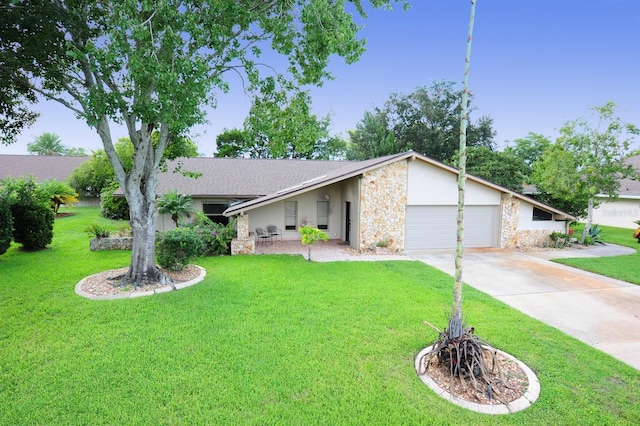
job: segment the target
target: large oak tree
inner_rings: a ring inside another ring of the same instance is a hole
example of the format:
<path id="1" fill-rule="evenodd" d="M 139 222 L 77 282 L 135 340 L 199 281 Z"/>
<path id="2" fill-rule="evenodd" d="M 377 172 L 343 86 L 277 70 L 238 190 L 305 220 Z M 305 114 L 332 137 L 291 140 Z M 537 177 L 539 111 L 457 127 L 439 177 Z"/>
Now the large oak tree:
<path id="1" fill-rule="evenodd" d="M 18 93 L 33 99 L 37 95 L 63 104 L 97 131 L 129 205 L 134 239 L 131 262 L 125 281 L 138 283 L 159 278 L 159 272 L 155 265 L 155 233 L 157 173 L 173 135 L 183 134 L 194 125 L 205 122 L 205 105 L 215 105 L 215 92 L 228 90 L 228 78 L 242 76 L 249 90 L 268 92 L 274 90 L 274 68 L 260 65 L 265 58 L 282 55 L 287 58 L 288 68 L 276 71 L 295 86 L 318 84 L 329 76 L 327 66 L 331 55 L 339 55 L 349 63 L 356 61 L 365 50 L 364 41 L 357 38 L 358 28 L 352 14 L 366 15 L 361 1 L 301 0 L 109 0 L 98 2 L 87 0 L 10 0 L 0 16 L 0 63 L 11 70 L 0 75 L 9 82 L 8 100 Z M 115 149 L 111 133 L 112 123 L 124 123 L 134 147 L 133 167 L 127 171 Z M 373 7 L 383 7 L 403 0 L 368 0 Z M 151 142 L 151 134 L 157 130 L 160 136 L 156 143 Z M 270 54 L 262 56 L 262 50 L 268 50 Z"/>

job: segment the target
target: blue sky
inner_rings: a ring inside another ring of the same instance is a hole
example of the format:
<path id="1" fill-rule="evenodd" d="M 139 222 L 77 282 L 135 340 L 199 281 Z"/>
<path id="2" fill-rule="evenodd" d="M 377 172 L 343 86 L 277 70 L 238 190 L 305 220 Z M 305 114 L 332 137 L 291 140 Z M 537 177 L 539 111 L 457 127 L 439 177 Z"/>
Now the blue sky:
<path id="1" fill-rule="evenodd" d="M 601 105 L 610 100 L 619 104 L 618 114 L 625 120 L 640 125 L 640 0 L 478 0 L 469 81 L 474 96 L 472 121 L 485 114 L 493 118 L 498 146 L 524 136 L 531 131 L 555 138 L 559 127 L 568 120 L 591 117 L 590 106 Z M 332 113 L 332 133 L 346 135 L 361 119 L 365 111 L 384 104 L 392 92 L 411 93 L 415 88 L 440 80 L 462 81 L 469 9 L 469 0 L 413 0 L 411 9 L 404 13 L 399 6 L 393 11 L 372 11 L 361 34 L 367 41 L 367 51 L 357 64 L 346 65 L 337 57 L 330 67 L 336 78 L 312 90 L 314 112 L 320 116 Z M 16 144 L 8 147 L 0 146 L 0 154 L 27 154 L 26 145 L 41 133 L 50 132 L 58 134 L 65 145 L 89 150 L 102 148 L 96 133 L 65 108 L 52 103 L 40 103 L 35 107 L 42 115 L 34 127 L 27 129 Z M 250 99 L 242 90 L 239 79 L 231 79 L 231 93 L 219 95 L 217 108 L 209 114 L 210 124 L 193 129 L 193 137 L 203 155 L 212 156 L 216 136 L 225 128 L 241 127 L 250 107 Z M 124 129 L 116 128 L 113 132 L 114 137 L 126 136 Z"/>

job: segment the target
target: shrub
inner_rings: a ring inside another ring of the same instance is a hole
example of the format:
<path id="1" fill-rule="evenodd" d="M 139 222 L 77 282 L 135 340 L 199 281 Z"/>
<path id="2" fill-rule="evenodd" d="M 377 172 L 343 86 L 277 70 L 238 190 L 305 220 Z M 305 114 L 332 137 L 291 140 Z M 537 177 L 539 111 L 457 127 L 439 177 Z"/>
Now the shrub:
<path id="1" fill-rule="evenodd" d="M 11 206 L 11 212 L 13 219 L 13 240 L 22 245 L 25 250 L 35 250 L 42 249 L 52 242 L 53 238 L 53 226 L 55 218 L 55 214 L 50 207 L 50 201 L 49 197 L 41 192 L 33 178 L 9 181 L 6 185 Z"/>
<path id="2" fill-rule="evenodd" d="M 0 255 L 4 254 L 9 248 L 11 244 L 13 236 L 13 220 L 9 203 L 8 198 L 5 194 L 0 194 Z"/>
<path id="3" fill-rule="evenodd" d="M 170 270 L 181 270 L 192 260 L 201 255 L 204 245 L 202 240 L 193 228 L 177 228 L 160 233 L 158 235 L 156 243 L 156 254 L 158 262 L 163 268 Z"/>
<path id="4" fill-rule="evenodd" d="M 91 237 L 96 238 L 108 238 L 111 234 L 111 230 L 93 221 L 85 230 Z"/>
<path id="5" fill-rule="evenodd" d="M 602 230 L 602 228 L 600 228 L 597 224 L 590 227 L 589 232 L 586 238 L 585 239 L 585 244 L 590 245 L 600 244 L 604 245 L 605 244 L 600 234 Z"/>
<path id="6" fill-rule="evenodd" d="M 203 212 L 199 212 L 195 217 L 193 222 L 188 226 L 196 232 L 203 242 L 203 248 L 202 255 L 225 255 L 230 253 L 230 244 L 236 232 L 236 223 L 234 218 L 226 225 L 224 225 L 212 222 Z"/>
<path id="7" fill-rule="evenodd" d="M 557 248 L 562 248 L 568 245 L 569 240 L 570 236 L 567 234 L 562 233 L 557 231 L 553 231 L 549 236 L 552 242 L 552 247 Z"/>
<path id="8" fill-rule="evenodd" d="M 117 220 L 129 220 L 129 207 L 125 197 L 114 197 L 113 194 L 120 186 L 115 182 L 106 187 L 101 196 L 101 213 L 106 218 Z"/>

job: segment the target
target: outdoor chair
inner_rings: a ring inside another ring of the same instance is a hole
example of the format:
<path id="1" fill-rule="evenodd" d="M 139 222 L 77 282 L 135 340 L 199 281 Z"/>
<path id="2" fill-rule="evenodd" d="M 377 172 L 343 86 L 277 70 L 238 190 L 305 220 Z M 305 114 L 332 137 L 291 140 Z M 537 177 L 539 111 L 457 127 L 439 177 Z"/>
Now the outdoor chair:
<path id="1" fill-rule="evenodd" d="M 277 242 L 278 240 L 278 236 L 280 237 L 280 241 L 282 241 L 282 231 L 275 225 L 268 225 L 267 227 L 267 231 L 271 238 L 275 237 Z"/>
<path id="2" fill-rule="evenodd" d="M 266 245 L 266 240 L 267 238 L 271 239 L 271 235 L 268 234 L 270 233 L 265 232 L 263 228 L 260 227 L 254 228 L 259 241 L 263 239 Z"/>

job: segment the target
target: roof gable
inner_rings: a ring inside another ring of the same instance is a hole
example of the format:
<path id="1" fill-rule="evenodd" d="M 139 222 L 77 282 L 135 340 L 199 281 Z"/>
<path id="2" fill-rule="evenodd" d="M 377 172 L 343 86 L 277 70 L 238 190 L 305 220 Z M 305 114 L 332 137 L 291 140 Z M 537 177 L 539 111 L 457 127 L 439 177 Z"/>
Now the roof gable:
<path id="1" fill-rule="evenodd" d="M 363 161 L 348 163 L 322 176 L 317 176 L 313 179 L 297 183 L 261 197 L 232 206 L 224 212 L 229 216 L 239 214 L 252 209 L 319 188 L 357 176 L 369 171 L 397 161 L 422 161 L 429 164 L 457 175 L 458 169 L 439 162 L 416 152 L 410 151 L 402 153 Z M 467 179 L 522 200 L 567 219 L 575 220 L 574 217 L 536 200 L 472 175 L 467 175 Z"/>

